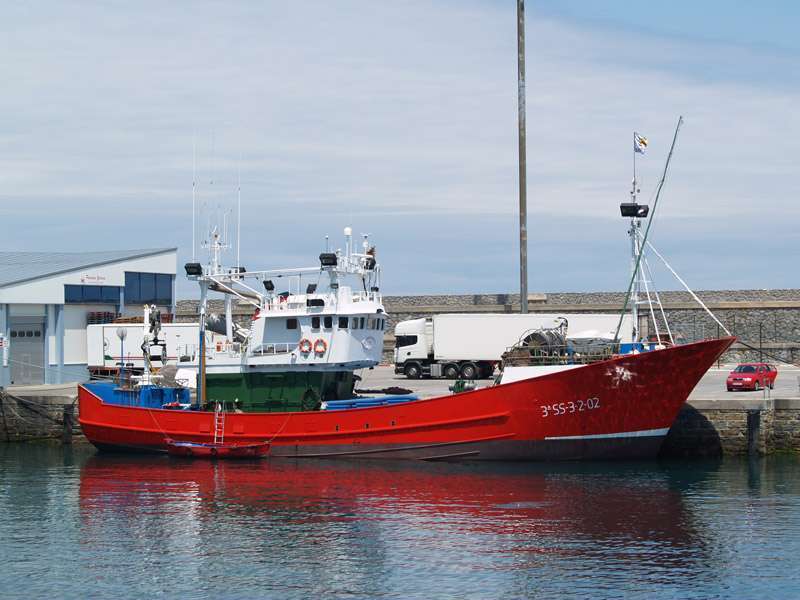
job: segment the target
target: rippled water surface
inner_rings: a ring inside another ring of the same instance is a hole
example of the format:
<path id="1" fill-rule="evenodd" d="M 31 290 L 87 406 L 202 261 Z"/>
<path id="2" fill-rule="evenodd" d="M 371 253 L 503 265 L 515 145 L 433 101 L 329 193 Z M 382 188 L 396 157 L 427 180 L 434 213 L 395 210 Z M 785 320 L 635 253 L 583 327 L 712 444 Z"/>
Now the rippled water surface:
<path id="1" fill-rule="evenodd" d="M 86 447 L 0 445 L 0 597 L 406 598 L 633 597 L 800 597 L 800 463 L 795 457 L 713 462 L 520 465 L 381 463 L 277 460 L 217 463 L 170 458 L 100 455 Z"/>

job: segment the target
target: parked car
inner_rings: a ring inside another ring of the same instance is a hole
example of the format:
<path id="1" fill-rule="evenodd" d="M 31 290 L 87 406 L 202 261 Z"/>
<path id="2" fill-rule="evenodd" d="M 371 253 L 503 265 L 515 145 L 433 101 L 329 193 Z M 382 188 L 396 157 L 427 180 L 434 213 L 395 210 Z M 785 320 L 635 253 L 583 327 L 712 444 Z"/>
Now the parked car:
<path id="1" fill-rule="evenodd" d="M 729 373 L 726 383 L 728 391 L 743 390 L 759 390 L 765 387 L 774 388 L 774 384 L 777 376 L 777 370 L 775 366 L 767 363 L 742 363 Z"/>

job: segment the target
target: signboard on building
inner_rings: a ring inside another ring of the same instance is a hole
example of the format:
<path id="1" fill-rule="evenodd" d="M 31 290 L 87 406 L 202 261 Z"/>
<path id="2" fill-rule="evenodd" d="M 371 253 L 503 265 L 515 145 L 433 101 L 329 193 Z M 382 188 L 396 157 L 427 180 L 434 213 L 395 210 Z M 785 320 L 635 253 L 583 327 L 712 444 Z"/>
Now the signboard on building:
<path id="1" fill-rule="evenodd" d="M 90 285 L 95 284 L 104 284 L 106 281 L 106 276 L 97 274 L 82 274 L 80 280 L 81 283 Z"/>

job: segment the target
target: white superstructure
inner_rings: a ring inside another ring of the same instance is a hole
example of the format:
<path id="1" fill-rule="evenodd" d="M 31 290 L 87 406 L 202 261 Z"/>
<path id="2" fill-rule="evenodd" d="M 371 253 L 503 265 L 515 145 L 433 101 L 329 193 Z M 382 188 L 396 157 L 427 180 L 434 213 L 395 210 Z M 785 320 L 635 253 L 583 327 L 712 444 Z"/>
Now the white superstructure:
<path id="1" fill-rule="evenodd" d="M 366 235 L 362 240 L 363 252 L 354 251 L 351 228 L 345 228 L 346 249 L 320 253 L 320 266 L 308 268 L 248 271 L 240 267 L 224 268 L 220 262 L 221 252 L 226 246 L 217 232 L 212 232 L 210 262 L 204 266 L 194 263 L 187 264 L 187 276 L 199 282 L 201 289 L 201 319 L 204 318 L 208 291 L 225 293 L 227 342 L 210 346 L 206 366 L 207 374 L 265 371 L 320 370 L 350 371 L 373 366 L 380 363 L 387 320 L 380 292 L 380 269 Z M 231 314 L 232 298 L 253 306 L 253 318 L 248 330 L 237 338 Z M 179 354 L 187 357 L 180 366 L 198 365 L 197 346 L 196 342 L 179 349 Z"/>

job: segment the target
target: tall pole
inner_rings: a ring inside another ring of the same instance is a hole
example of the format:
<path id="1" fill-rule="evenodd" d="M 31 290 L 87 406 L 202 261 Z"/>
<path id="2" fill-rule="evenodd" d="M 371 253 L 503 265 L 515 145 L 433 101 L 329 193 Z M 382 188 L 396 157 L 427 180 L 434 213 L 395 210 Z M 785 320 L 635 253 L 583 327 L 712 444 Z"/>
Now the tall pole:
<path id="1" fill-rule="evenodd" d="M 518 128 L 519 150 L 519 217 L 520 239 L 520 306 L 522 314 L 528 314 L 527 242 L 527 209 L 526 186 L 526 129 L 525 106 L 525 55 L 524 0 L 517 0 L 517 36 L 518 58 Z"/>

